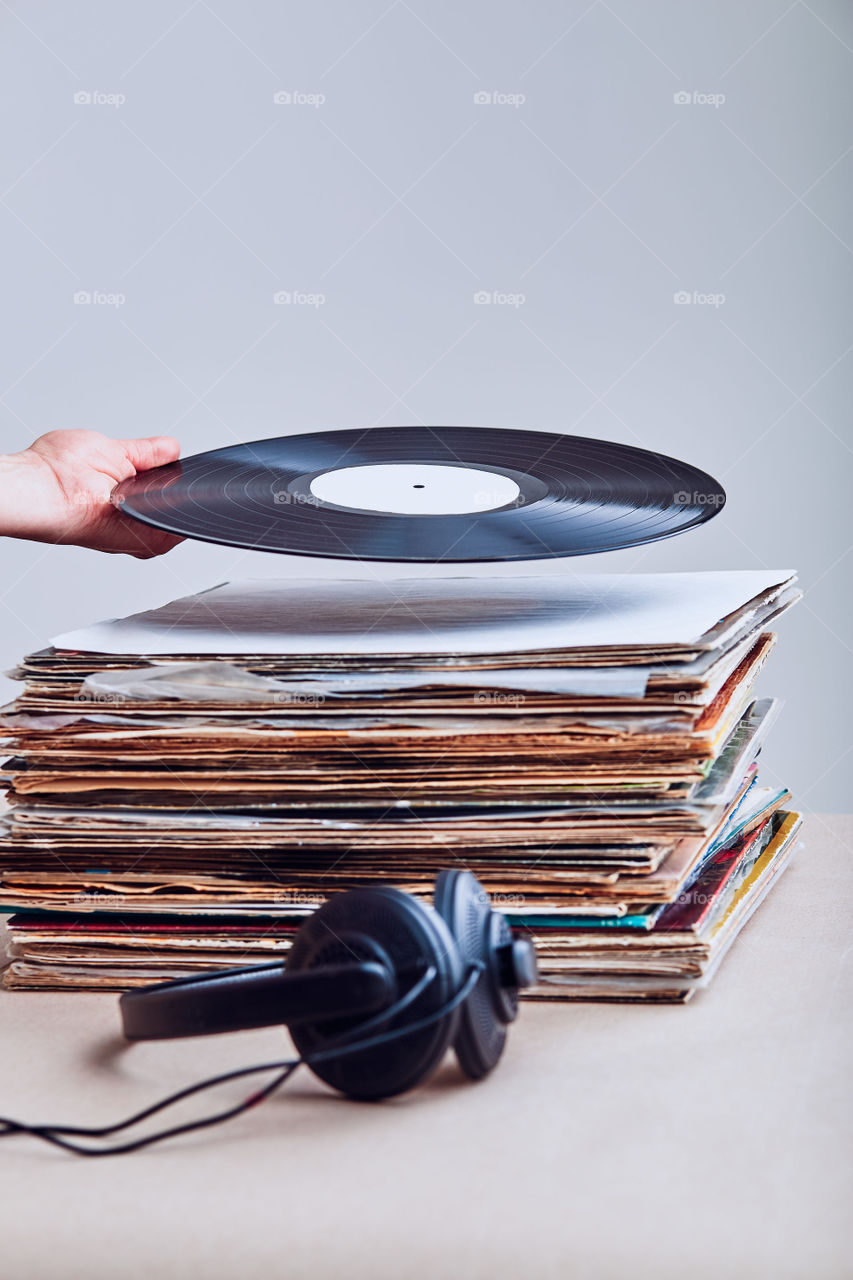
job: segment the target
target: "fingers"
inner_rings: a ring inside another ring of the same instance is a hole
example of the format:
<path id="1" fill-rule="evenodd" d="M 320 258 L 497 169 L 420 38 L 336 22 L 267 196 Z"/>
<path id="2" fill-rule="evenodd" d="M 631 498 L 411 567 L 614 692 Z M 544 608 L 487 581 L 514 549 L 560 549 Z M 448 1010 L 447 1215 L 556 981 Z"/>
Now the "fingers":
<path id="1" fill-rule="evenodd" d="M 148 559 L 163 555 L 185 540 L 178 536 L 145 524 L 123 514 L 118 508 L 112 507 L 90 529 L 85 538 L 74 538 L 75 544 L 106 553 L 129 555 L 139 559 Z"/>
<path id="2" fill-rule="evenodd" d="M 131 555 L 140 559 L 149 559 L 165 554 L 184 540 L 180 537 L 147 525 L 116 512 L 115 516 L 110 522 L 110 543 L 102 549 Z"/>
<path id="3" fill-rule="evenodd" d="M 180 457 L 180 443 L 175 438 L 167 436 L 152 437 L 124 440 L 120 443 L 125 447 L 128 459 L 137 472 L 146 470 L 175 461 Z"/>
<path id="4" fill-rule="evenodd" d="M 184 539 L 156 529 L 141 527 L 139 531 L 129 531 L 122 534 L 117 534 L 111 544 L 101 544 L 96 549 L 103 550 L 114 553 L 130 555 L 135 558 L 145 560 L 154 558 L 165 554 L 181 543 Z"/>
<path id="5" fill-rule="evenodd" d="M 185 539 L 151 528 L 141 540 L 143 546 L 130 553 L 140 559 L 149 559 L 165 554 L 181 543 Z"/>

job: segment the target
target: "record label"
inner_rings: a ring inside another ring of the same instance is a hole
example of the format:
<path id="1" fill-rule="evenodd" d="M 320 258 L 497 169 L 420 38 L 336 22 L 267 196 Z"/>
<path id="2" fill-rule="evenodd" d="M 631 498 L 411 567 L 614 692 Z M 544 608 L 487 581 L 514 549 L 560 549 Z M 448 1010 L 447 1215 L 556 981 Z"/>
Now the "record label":
<path id="1" fill-rule="evenodd" d="M 338 430 L 286 436 L 214 450 L 139 474 L 119 485 L 113 498 L 127 515 L 177 535 L 250 549 L 350 559 L 445 563 L 538 559 L 600 552 L 654 541 L 699 525 L 717 513 L 725 502 L 724 490 L 712 477 L 684 462 L 632 446 L 546 432 L 486 428 L 425 426 Z"/>
<path id="2" fill-rule="evenodd" d="M 508 476 L 478 469 L 428 464 L 392 463 L 343 468 L 322 473 L 314 478 L 309 485 L 310 492 L 323 502 L 355 510 L 401 514 L 438 515 L 469 514 L 505 507 L 516 501 L 520 493 L 520 486 Z"/>

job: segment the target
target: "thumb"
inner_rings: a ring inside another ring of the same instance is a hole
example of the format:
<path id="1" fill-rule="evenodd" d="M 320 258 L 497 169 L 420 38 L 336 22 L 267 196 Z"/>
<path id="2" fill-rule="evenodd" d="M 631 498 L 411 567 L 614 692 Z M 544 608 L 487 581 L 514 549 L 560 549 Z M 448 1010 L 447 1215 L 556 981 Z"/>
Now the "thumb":
<path id="1" fill-rule="evenodd" d="M 169 463 L 178 459 L 180 455 L 180 443 L 174 438 L 166 436 L 157 436 L 122 441 L 129 461 L 138 472 Z"/>

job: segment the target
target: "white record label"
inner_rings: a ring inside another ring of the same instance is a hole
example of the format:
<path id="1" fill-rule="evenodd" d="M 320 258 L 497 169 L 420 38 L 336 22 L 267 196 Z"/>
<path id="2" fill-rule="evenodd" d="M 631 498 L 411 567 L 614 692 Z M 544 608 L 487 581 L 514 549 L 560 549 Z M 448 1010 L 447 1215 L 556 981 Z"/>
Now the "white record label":
<path id="1" fill-rule="evenodd" d="M 494 472 L 462 466 L 403 463 L 388 463 L 340 468 L 316 476 L 310 483 L 310 492 L 321 501 L 359 510 L 398 514 L 443 515 L 467 514 L 499 509 L 515 501 L 520 496 L 520 488 L 511 478 Z"/>

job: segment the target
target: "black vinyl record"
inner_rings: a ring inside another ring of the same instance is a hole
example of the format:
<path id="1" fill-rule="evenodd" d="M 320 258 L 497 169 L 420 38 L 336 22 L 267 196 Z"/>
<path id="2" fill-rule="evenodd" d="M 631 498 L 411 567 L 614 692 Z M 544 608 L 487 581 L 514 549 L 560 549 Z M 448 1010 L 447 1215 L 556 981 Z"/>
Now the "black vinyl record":
<path id="1" fill-rule="evenodd" d="M 487 428 L 417 426 L 336 430 L 287 436 L 218 449 L 139 474 L 118 486 L 115 499 L 127 515 L 174 534 L 243 548 L 349 559 L 431 562 L 510 561 L 587 554 L 647 543 L 697 526 L 717 513 L 725 502 L 724 490 L 711 476 L 674 458 L 626 445 L 546 432 Z"/>

